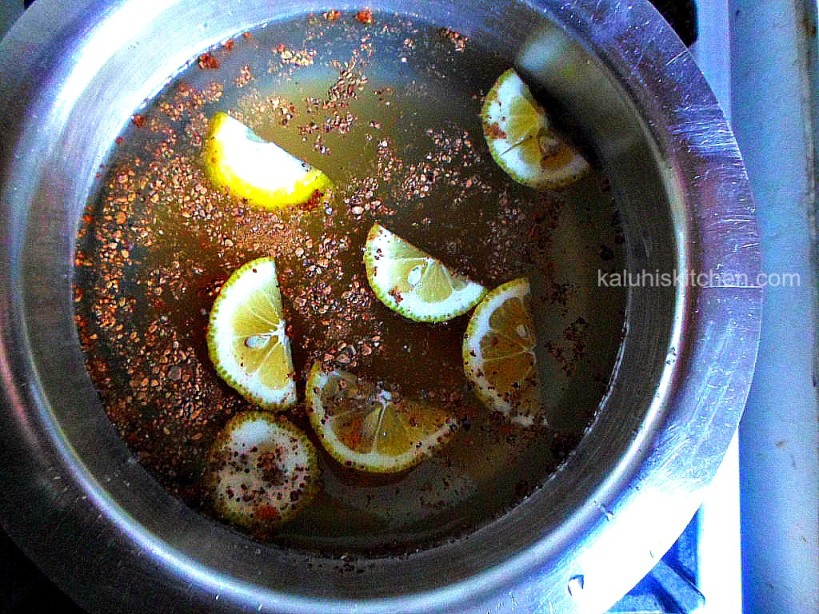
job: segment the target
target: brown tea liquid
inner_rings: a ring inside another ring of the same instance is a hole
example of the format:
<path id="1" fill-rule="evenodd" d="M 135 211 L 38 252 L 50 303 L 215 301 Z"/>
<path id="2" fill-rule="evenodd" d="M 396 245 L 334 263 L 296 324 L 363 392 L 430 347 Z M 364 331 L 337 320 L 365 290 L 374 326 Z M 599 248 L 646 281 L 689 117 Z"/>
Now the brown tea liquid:
<path id="1" fill-rule="evenodd" d="M 305 550 L 405 552 L 463 534 L 502 514 L 551 475 L 583 435 L 604 393 L 619 345 L 626 293 L 596 286 L 597 271 L 621 268 L 620 231 L 612 199 L 600 170 L 559 192 L 539 192 L 515 183 L 494 163 L 484 142 L 479 115 L 484 94 L 509 63 L 457 33 L 376 13 L 370 25 L 349 14 L 326 14 L 271 25 L 233 39 L 198 58 L 133 118 L 113 149 L 98 191 L 80 225 L 75 273 L 77 321 L 89 371 L 112 422 L 139 461 L 173 494 L 207 513 L 201 486 L 206 454 L 218 431 L 232 415 L 254 407 L 219 379 L 208 357 L 205 334 L 211 302 L 231 272 L 253 257 L 275 256 L 302 400 L 304 376 L 316 359 L 449 407 L 461 426 L 447 447 L 411 471 L 393 476 L 375 476 L 343 469 L 322 450 L 300 406 L 285 414 L 318 443 L 324 490 L 299 517 L 282 527 L 275 541 Z M 541 381 L 551 429 L 532 434 L 482 407 L 467 386 L 461 360 L 461 342 L 469 316 L 436 325 L 413 323 L 384 308 L 369 288 L 362 261 L 363 243 L 375 220 L 489 289 L 523 274 L 533 283 Z M 225 109 L 262 136 L 326 172 L 337 186 L 332 198 L 318 205 L 273 212 L 255 210 L 214 188 L 203 173 L 200 156 L 209 116 Z"/>

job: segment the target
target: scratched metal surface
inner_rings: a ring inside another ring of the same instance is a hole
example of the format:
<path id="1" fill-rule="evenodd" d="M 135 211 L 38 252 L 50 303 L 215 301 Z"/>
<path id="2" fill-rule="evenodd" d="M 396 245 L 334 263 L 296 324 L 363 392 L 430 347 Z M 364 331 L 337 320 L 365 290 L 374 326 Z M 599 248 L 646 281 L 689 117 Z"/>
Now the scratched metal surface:
<path id="1" fill-rule="evenodd" d="M 460 541 L 405 558 L 352 561 L 353 573 L 340 573 L 340 563 L 259 545 L 199 516 L 170 497 L 134 462 L 108 422 L 84 369 L 72 319 L 70 277 L 74 232 L 96 170 L 130 114 L 203 48 L 271 18 L 270 0 L 248 0 L 230 5 L 211 1 L 83 0 L 70 4 L 39 0 L 1 43 L 0 97 L 9 103 L 0 111 L 0 377 L 3 382 L 0 417 L 0 518 L 5 529 L 47 573 L 79 603 L 91 611 L 246 610 L 305 612 L 521 611 L 603 612 L 653 566 L 690 519 L 738 424 L 750 383 L 758 343 L 761 294 L 755 287 L 632 288 L 620 361 L 598 419 L 567 466 L 530 499 L 493 524 Z M 468 3 L 435 1 L 421 4 L 385 0 L 377 6 L 405 13 L 418 9 L 429 19 L 491 42 L 580 116 L 609 173 L 625 220 L 629 269 L 755 275 L 760 267 L 758 240 L 748 185 L 736 145 L 714 99 L 686 50 L 646 2 L 572 1 Z M 276 18 L 323 8 L 322 2 L 277 2 Z"/>

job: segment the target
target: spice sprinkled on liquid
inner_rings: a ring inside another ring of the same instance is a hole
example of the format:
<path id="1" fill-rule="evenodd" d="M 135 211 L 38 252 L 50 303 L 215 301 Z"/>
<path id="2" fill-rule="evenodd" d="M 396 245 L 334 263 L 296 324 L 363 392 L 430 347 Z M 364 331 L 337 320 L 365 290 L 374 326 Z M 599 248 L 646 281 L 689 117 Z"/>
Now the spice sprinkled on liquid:
<path id="1" fill-rule="evenodd" d="M 274 531 L 254 536 L 297 548 L 330 552 L 408 552 L 465 534 L 505 512 L 545 481 L 574 448 L 595 414 L 618 350 L 625 298 L 622 290 L 594 288 L 596 271 L 622 269 L 622 231 L 603 173 L 598 169 L 563 190 L 535 190 L 512 181 L 490 157 L 480 123 L 483 98 L 510 62 L 488 50 L 472 35 L 371 11 L 329 11 L 241 34 L 199 55 L 153 100 L 131 116 L 106 165 L 98 190 L 84 212 L 77 239 L 74 294 L 76 320 L 89 371 L 109 417 L 134 455 L 169 492 L 196 508 L 213 515 L 205 477 L 213 444 L 232 417 L 258 409 L 218 377 L 208 354 L 206 334 L 211 307 L 231 273 L 256 258 L 274 257 L 300 403 L 285 412 L 287 426 L 305 432 L 316 449 L 318 467 L 300 511 Z M 362 260 L 367 234 L 376 222 L 469 279 L 491 289 L 523 275 L 530 279 L 539 370 L 549 428 L 526 430 L 486 410 L 465 379 L 461 349 L 469 315 L 434 324 L 415 323 L 388 309 L 372 292 Z M 439 408 L 447 417 L 446 444 L 409 470 L 389 475 L 368 474 L 343 465 L 322 449 L 304 406 L 306 377 L 315 363 L 327 372 L 353 373 L 380 390 L 389 390 L 397 408 L 404 398 Z M 259 136 L 329 175 L 333 191 L 294 207 L 264 211 L 211 183 L 201 157 L 212 117 L 224 110 Z M 261 484 L 279 488 L 282 470 L 272 456 L 252 453 Z M 257 335 L 246 340 L 250 349 L 265 348 L 269 338 Z"/>

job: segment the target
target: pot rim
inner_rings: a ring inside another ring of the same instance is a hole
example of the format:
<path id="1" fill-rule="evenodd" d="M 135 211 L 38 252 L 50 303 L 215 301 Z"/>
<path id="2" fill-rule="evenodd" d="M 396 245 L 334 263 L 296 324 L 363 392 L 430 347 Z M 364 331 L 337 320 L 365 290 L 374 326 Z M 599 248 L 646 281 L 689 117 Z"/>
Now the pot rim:
<path id="1" fill-rule="evenodd" d="M 55 1 L 40 0 L 0 43 L 0 56 L 7 58 L 0 70 L 0 97 L 16 102 L 0 112 L 0 123 L 6 130 L 0 146 L 0 170 L 3 178 L 0 226 L 0 377 L 3 383 L 0 418 L 0 457 L 7 468 L 0 480 L 0 522 L 13 539 L 78 602 L 85 603 L 94 578 L 78 578 L 74 570 L 87 564 L 78 553 L 66 553 L 41 539 L 30 539 L 34 525 L 45 535 L 59 534 L 92 521 L 100 543 L 119 543 L 122 564 L 137 569 L 166 567 L 190 586 L 165 586 L 166 590 L 194 602 L 227 608 L 256 606 L 282 611 L 344 611 L 355 605 L 358 612 L 458 608 L 468 598 L 476 610 L 509 605 L 506 588 L 514 584 L 516 603 L 545 603 L 542 584 L 566 587 L 545 597 L 557 611 L 601 611 L 654 565 L 656 556 L 670 546 L 698 507 L 704 486 L 710 481 L 738 424 L 751 381 L 759 335 L 762 290 L 758 288 L 704 287 L 678 289 L 677 338 L 693 340 L 665 374 L 661 385 L 675 409 L 662 419 L 666 428 L 636 441 L 631 459 L 624 460 L 621 474 L 610 476 L 599 492 L 615 492 L 600 511 L 587 510 L 572 520 L 585 530 L 584 543 L 573 545 L 574 563 L 559 572 L 540 568 L 552 544 L 536 543 L 497 567 L 446 588 L 400 600 L 383 599 L 357 603 L 261 593 L 259 587 L 216 574 L 136 524 L 81 462 L 67 462 L 74 454 L 50 412 L 36 373 L 28 365 L 32 332 L 21 326 L 20 255 L 7 234 L 24 214 L 25 188 L 18 183 L 19 151 L 44 139 L 27 121 L 18 127 L 14 111 L 31 105 L 36 115 L 52 112 L 37 90 L 40 84 L 62 78 L 50 32 L 73 33 L 78 49 L 111 21 L 127 15 L 130 0 L 80 0 L 68 9 Z M 735 141 L 714 98 L 687 50 L 645 0 L 605 4 L 592 0 L 524 2 L 544 13 L 591 49 L 620 81 L 639 110 L 654 121 L 647 124 L 668 162 L 674 186 L 693 212 L 690 222 L 697 241 L 695 254 L 680 253 L 686 269 L 719 270 L 753 279 L 762 267 L 750 189 Z M 662 535 L 634 539 L 657 516 L 664 517 Z M 700 442 L 696 468 L 682 453 L 687 439 Z M 40 70 L 41 83 L 26 82 L 19 76 Z M 72 31 L 79 14 L 89 30 Z M 70 504 L 79 498 L 90 499 L 82 510 Z M 618 570 L 610 569 L 616 555 Z M 719 405 L 718 417 L 710 410 Z"/>

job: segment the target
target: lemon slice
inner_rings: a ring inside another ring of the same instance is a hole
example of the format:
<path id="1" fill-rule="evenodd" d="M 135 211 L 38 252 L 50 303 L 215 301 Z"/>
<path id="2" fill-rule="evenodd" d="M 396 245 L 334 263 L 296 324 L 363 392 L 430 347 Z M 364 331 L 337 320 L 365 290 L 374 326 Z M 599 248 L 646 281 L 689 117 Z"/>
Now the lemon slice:
<path id="1" fill-rule="evenodd" d="M 509 69 L 500 76 L 487 95 L 481 114 L 485 138 L 493 158 L 515 181 L 534 188 L 556 188 L 567 184 L 579 178 L 589 170 L 589 164 L 577 150 L 552 130 L 546 112 L 535 100 L 529 88 L 521 79 L 514 69 Z"/>
<path id="2" fill-rule="evenodd" d="M 247 263 L 233 273 L 222 288 L 211 310 L 207 336 L 209 355 L 219 375 L 246 398 L 264 409 L 285 409 L 296 402 L 296 391 L 289 339 L 286 333 L 274 258 L 261 258 Z"/>
<path id="3" fill-rule="evenodd" d="M 390 309 L 414 321 L 425 322 L 442 322 L 464 314 L 473 308 L 487 292 L 484 287 L 454 272 L 435 258 L 413 246 L 379 224 L 374 224 L 370 231 L 365 245 L 364 260 L 369 283 L 378 298 Z"/>
<path id="4" fill-rule="evenodd" d="M 381 386 L 366 382 L 347 372 L 341 371 L 324 372 L 318 362 L 311 368 L 306 387 L 306 397 L 311 422 L 323 446 L 334 458 L 345 466 L 372 473 L 396 473 L 413 467 L 429 456 L 449 439 L 455 428 L 454 419 L 441 408 L 421 401 L 405 399 Z"/>
<path id="5" fill-rule="evenodd" d="M 291 518 L 309 503 L 317 491 L 320 477 L 315 449 L 304 433 L 285 420 L 264 412 L 246 412 L 233 417 L 218 435 L 211 449 L 209 460 L 210 470 L 210 488 L 214 509 L 220 516 L 242 527 L 253 529 L 271 528 Z"/>
<path id="6" fill-rule="evenodd" d="M 529 308 L 530 288 L 527 278 L 519 278 L 504 284 L 489 292 L 472 315 L 464 338 L 463 351 L 464 367 L 467 378 L 474 386 L 478 396 L 486 406 L 507 416 L 513 422 L 527 427 L 543 421 L 543 411 L 541 406 L 535 352 L 536 340 L 535 329 Z"/>
<path id="7" fill-rule="evenodd" d="M 274 143 L 263 140 L 245 125 L 223 112 L 218 112 L 211 119 L 203 151 L 206 172 L 213 183 L 241 199 L 246 199 L 249 204 L 265 209 L 277 209 L 292 205 L 304 204 L 329 189 L 332 185 L 330 179 L 321 171 L 291 155 Z"/>

